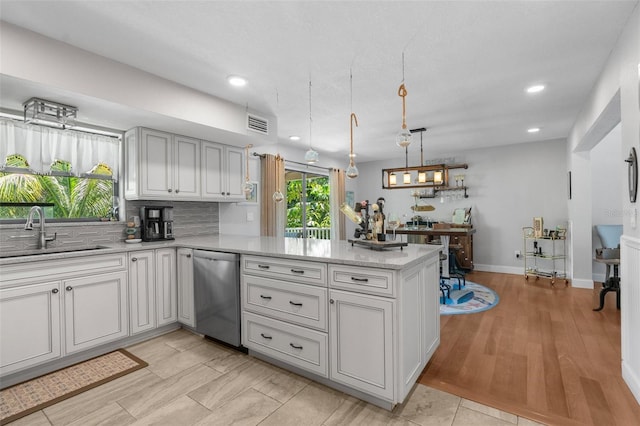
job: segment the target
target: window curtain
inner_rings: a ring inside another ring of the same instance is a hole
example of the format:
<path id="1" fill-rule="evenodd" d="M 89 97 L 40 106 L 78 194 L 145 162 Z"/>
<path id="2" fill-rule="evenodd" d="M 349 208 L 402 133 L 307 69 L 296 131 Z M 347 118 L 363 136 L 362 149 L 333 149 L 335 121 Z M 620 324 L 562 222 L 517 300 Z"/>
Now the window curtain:
<path id="1" fill-rule="evenodd" d="M 332 240 L 346 240 L 346 234 L 345 217 L 340 211 L 340 205 L 344 202 L 346 197 L 345 188 L 345 174 L 343 170 L 339 169 L 331 169 L 329 175 L 330 199 L 331 231 L 331 236 Z"/>
<path id="2" fill-rule="evenodd" d="M 35 125 L 31 125 L 11 120 L 0 120 L 0 169 L 4 166 L 7 156 L 15 154 L 22 155 L 28 163 L 31 171 L 38 174 L 50 174 L 52 165 L 55 161 L 60 160 L 71 163 L 72 168 L 71 175 L 80 176 L 89 173 L 97 164 L 104 163 L 111 169 L 114 181 L 118 179 L 120 158 L 120 141 L 115 138 L 68 130 L 64 130 Z"/>
<path id="3" fill-rule="evenodd" d="M 284 237 L 286 209 L 287 202 L 286 197 L 286 189 L 284 159 L 279 155 L 275 156 L 270 154 L 264 154 L 261 159 L 261 236 Z M 273 200 L 273 194 L 278 188 L 285 198 L 281 202 L 277 203 Z"/>

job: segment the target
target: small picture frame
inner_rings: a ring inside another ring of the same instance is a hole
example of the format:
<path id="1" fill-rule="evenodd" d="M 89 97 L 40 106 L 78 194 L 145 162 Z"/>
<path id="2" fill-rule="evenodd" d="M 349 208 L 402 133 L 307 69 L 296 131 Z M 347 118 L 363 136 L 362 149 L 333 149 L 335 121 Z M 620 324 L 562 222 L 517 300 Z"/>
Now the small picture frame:
<path id="1" fill-rule="evenodd" d="M 542 238 L 544 234 L 543 223 L 543 218 L 541 217 L 534 217 L 533 220 L 534 237 L 537 238 Z"/>
<path id="2" fill-rule="evenodd" d="M 246 201 L 242 203 L 244 204 L 257 204 L 258 202 L 258 182 L 250 182 L 252 188 L 250 192 L 246 194 Z"/>

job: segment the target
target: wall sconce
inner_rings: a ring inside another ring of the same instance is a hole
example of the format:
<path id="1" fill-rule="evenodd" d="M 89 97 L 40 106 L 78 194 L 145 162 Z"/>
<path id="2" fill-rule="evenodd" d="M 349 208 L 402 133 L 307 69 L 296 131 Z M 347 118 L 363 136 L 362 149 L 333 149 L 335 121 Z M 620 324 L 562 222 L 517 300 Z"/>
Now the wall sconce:
<path id="1" fill-rule="evenodd" d="M 426 172 L 424 171 L 419 171 L 418 174 L 418 183 L 426 183 L 427 179 Z"/>
<path id="2" fill-rule="evenodd" d="M 434 174 L 434 184 L 440 185 L 443 184 L 443 175 L 442 171 L 435 171 Z"/>
<path id="3" fill-rule="evenodd" d="M 403 175 L 403 183 L 406 184 L 410 184 L 411 182 L 411 173 L 408 171 L 406 171 Z"/>
<path id="4" fill-rule="evenodd" d="M 397 175 L 394 173 L 390 173 L 389 176 L 389 185 L 397 185 Z"/>

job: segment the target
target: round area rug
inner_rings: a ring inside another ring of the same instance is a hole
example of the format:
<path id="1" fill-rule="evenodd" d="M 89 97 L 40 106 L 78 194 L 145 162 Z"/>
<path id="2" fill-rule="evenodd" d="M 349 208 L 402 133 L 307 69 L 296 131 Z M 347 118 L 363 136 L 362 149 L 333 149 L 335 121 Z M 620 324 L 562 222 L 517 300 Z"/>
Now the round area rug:
<path id="1" fill-rule="evenodd" d="M 499 302 L 499 297 L 497 293 L 491 289 L 476 283 L 467 280 L 466 285 L 460 290 L 454 290 L 453 284 L 450 294 L 451 298 L 446 301 L 446 304 L 440 304 L 440 315 L 467 314 L 481 312 L 495 307 Z M 464 293 L 468 294 L 473 291 L 473 298 L 464 297 Z M 457 280 L 453 279 L 451 283 L 456 283 L 455 289 L 457 287 Z M 461 293 L 463 297 L 455 297 Z M 463 303 L 455 303 L 457 299 Z"/>

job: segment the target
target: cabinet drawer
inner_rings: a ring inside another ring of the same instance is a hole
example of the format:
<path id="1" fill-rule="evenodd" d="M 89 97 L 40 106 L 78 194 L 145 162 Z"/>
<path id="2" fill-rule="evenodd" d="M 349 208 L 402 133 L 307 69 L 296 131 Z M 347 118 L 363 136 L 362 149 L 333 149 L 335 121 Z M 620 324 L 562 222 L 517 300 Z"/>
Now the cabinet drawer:
<path id="1" fill-rule="evenodd" d="M 334 288 L 343 289 L 362 293 L 383 295 L 384 296 L 395 296 L 394 280 L 392 271 L 378 269 L 339 265 L 329 265 L 329 287 Z"/>
<path id="2" fill-rule="evenodd" d="M 2 273 L 0 282 L 0 286 L 5 287 L 11 286 L 16 284 L 9 282 L 16 280 L 26 280 L 42 278 L 49 279 L 52 277 L 55 279 L 68 278 L 90 274 L 122 270 L 125 270 L 127 265 L 126 258 L 126 254 L 116 254 L 76 257 L 51 260 L 36 261 L 29 263 L 10 264 L 2 267 Z"/>
<path id="3" fill-rule="evenodd" d="M 312 372 L 323 377 L 328 377 L 328 355 L 327 334 L 264 317 L 247 312 L 243 312 L 243 346 L 295 366 Z"/>
<path id="4" fill-rule="evenodd" d="M 247 275 L 243 275 L 242 279 L 243 291 L 243 309 L 301 325 L 318 329 L 323 331 L 327 331 L 327 289 L 308 285 L 292 283 Z"/>
<path id="5" fill-rule="evenodd" d="M 244 273 L 259 275 L 274 279 L 291 281 L 327 287 L 326 270 L 326 264 L 313 262 L 297 261 L 287 259 L 253 256 L 242 256 L 242 269 Z"/>

